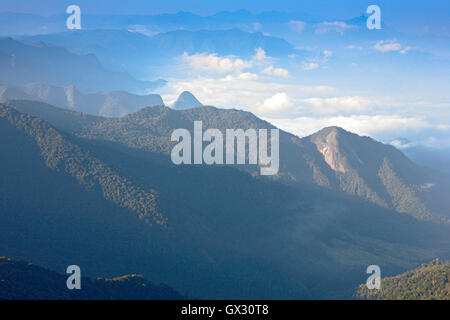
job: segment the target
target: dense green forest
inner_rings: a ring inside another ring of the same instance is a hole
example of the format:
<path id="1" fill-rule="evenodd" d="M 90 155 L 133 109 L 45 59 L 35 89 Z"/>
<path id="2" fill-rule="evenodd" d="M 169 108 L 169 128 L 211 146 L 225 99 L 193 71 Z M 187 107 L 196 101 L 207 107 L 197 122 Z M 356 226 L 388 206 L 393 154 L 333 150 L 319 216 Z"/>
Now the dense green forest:
<path id="1" fill-rule="evenodd" d="M 359 299 L 382 300 L 450 300 L 450 262 L 442 262 L 437 259 L 433 261 L 422 265 L 418 268 L 393 277 L 381 278 L 381 290 L 369 290 L 365 284 L 359 286 L 354 296 Z"/>

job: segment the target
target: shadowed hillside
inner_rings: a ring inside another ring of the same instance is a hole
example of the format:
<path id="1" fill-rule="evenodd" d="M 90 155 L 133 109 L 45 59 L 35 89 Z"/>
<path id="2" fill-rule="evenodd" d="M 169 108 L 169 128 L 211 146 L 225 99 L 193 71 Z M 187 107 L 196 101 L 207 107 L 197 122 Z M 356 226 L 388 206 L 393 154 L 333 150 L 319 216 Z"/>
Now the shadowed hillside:
<path id="1" fill-rule="evenodd" d="M 111 299 L 116 300 L 177 300 L 184 299 L 184 297 L 171 288 L 164 284 L 157 284 L 150 281 L 139 275 L 128 275 L 107 279 L 99 278 L 92 280 L 86 277 L 81 277 L 81 290 L 69 290 L 66 285 L 66 281 L 69 275 L 60 274 L 26 262 L 4 257 L 0 257 L 0 300 L 107 300 Z"/>

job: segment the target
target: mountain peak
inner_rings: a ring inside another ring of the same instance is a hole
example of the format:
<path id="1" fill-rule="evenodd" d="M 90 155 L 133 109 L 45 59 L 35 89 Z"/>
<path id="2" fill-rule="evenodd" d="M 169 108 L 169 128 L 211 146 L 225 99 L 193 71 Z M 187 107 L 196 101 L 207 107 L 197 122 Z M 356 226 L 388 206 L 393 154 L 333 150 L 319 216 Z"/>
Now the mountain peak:
<path id="1" fill-rule="evenodd" d="M 339 135 L 343 133 L 348 133 L 343 129 L 336 126 L 332 126 L 324 128 L 310 136 L 310 140 L 316 145 L 317 149 L 323 156 L 326 163 L 335 171 L 345 173 L 350 169 L 345 156 L 341 149 Z"/>
<path id="2" fill-rule="evenodd" d="M 330 127 L 325 127 L 317 132 L 312 135 L 319 135 L 321 136 L 324 135 L 327 135 L 331 133 L 337 133 L 350 134 L 352 133 L 346 130 L 341 127 L 337 126 L 328 126 Z"/>
<path id="3" fill-rule="evenodd" d="M 180 110 L 183 109 L 188 109 L 196 107 L 203 106 L 203 105 L 193 94 L 188 91 L 185 91 L 180 94 L 175 102 L 172 106 L 172 108 Z"/>

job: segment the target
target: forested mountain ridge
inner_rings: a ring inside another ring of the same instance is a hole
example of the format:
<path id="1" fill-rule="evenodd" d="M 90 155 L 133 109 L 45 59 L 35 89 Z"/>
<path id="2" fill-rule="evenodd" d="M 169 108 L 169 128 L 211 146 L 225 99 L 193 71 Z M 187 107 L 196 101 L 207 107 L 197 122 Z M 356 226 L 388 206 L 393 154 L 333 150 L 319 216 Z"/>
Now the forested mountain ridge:
<path id="1" fill-rule="evenodd" d="M 361 137 L 337 127 L 330 127 L 321 130 L 307 138 L 316 146 L 318 151 L 322 154 L 325 161 L 333 171 L 339 189 L 349 194 L 364 198 L 381 206 L 392 208 L 398 212 L 410 214 L 416 218 L 424 220 L 446 222 L 450 221 L 449 203 L 443 195 L 450 187 L 449 181 L 437 175 L 432 171 L 415 164 L 400 151 L 392 146 L 381 143 L 369 137 Z"/>
<path id="2" fill-rule="evenodd" d="M 129 209 L 137 214 L 139 218 L 150 224 L 155 223 L 163 226 L 167 221 L 158 210 L 156 202 L 157 194 L 153 190 L 148 191 L 142 190 L 133 186 L 124 178 L 115 173 L 103 163 L 83 150 L 69 138 L 63 135 L 43 121 L 26 114 L 20 113 L 13 109 L 0 104 L 0 120 L 7 121 L 14 127 L 22 131 L 34 140 L 39 148 L 41 156 L 49 168 L 67 173 L 88 189 L 98 190 L 102 193 L 104 197 L 118 205 Z"/>
<path id="3" fill-rule="evenodd" d="M 434 172 L 413 163 L 397 149 L 369 138 L 356 135 L 336 127 L 329 127 L 303 139 L 280 130 L 280 171 L 274 178 L 282 183 L 301 185 L 314 185 L 345 193 L 375 203 L 380 206 L 411 215 L 418 219 L 446 223 L 450 220 L 449 201 L 445 195 L 450 188 L 450 182 Z M 193 121 L 202 120 L 204 130 L 215 127 L 223 132 L 227 129 L 274 128 L 271 124 L 258 118 L 251 113 L 232 109 L 225 110 L 207 106 L 185 110 L 174 110 L 164 106 L 147 107 L 120 118 L 98 118 L 86 122 L 83 115 L 67 112 L 41 104 L 23 101 L 10 101 L 8 105 L 43 118 L 62 130 L 67 130 L 81 137 L 92 140 L 107 141 L 120 144 L 129 148 L 157 153 L 168 156 L 174 143 L 170 141 L 171 132 L 179 127 L 193 131 Z M 243 169 L 255 175 L 259 169 L 255 166 L 244 166 Z"/>
<path id="4" fill-rule="evenodd" d="M 359 299 L 380 300 L 450 300 L 450 262 L 442 262 L 437 259 L 431 262 L 423 264 L 419 267 L 396 276 L 383 278 L 381 279 L 381 290 L 368 290 L 365 284 L 360 286 L 355 293 L 355 298 Z"/>
<path id="5" fill-rule="evenodd" d="M 81 290 L 69 290 L 66 285 L 66 281 L 69 276 L 58 273 L 24 261 L 4 257 L 0 257 L 0 300 L 105 300 L 114 299 L 127 300 L 132 299 L 147 300 L 178 300 L 186 298 L 171 288 L 164 284 L 157 284 L 145 279 L 140 275 L 131 274 L 113 278 L 103 278 L 91 279 L 83 276 L 81 279 Z"/>

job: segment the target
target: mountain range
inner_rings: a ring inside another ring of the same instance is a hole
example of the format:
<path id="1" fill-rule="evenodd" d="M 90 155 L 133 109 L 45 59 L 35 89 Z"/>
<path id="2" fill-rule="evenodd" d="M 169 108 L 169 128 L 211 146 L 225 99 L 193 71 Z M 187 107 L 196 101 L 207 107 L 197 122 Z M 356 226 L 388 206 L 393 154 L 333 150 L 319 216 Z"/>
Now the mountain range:
<path id="1" fill-rule="evenodd" d="M 146 14 L 164 10 L 167 4 L 159 6 L 116 3 L 105 8 L 100 4 L 82 5 L 82 30 L 67 30 L 65 8 L 49 4 L 30 5 L 34 12 L 53 11 L 53 15 L 0 12 L 0 248 L 0 299 L 183 299 L 187 297 L 215 299 L 448 299 L 448 274 L 450 254 L 450 152 L 428 146 L 445 147 L 449 140 L 446 110 L 450 35 L 442 4 L 425 10 L 412 3 L 407 13 L 393 5 L 383 4 L 381 29 L 368 29 L 366 5 L 319 6 L 303 2 L 282 12 L 221 11 L 208 16 L 191 13 Z M 249 112 L 229 108 L 239 106 L 302 134 L 302 138 L 279 129 L 279 171 L 274 176 L 262 176 L 259 165 L 174 165 L 170 156 L 176 142 L 170 140 L 175 129 L 187 129 L 193 136 L 194 122 L 201 121 L 203 130 L 218 129 L 224 138 L 226 129 L 277 129 L 274 125 Z M 65 269 L 74 264 L 82 269 L 83 291 L 67 291 Z M 368 265 L 380 266 L 383 290 L 369 291 L 365 285 Z M 375 134 L 371 137 L 358 135 L 334 125 L 320 129 L 324 122 Z M 224 3 L 201 8 L 191 3 L 189 10 L 208 13 Z M 113 12 L 120 9 L 141 14 L 93 14 L 88 12 Z M 201 104 L 207 100 L 220 102 L 225 109 Z M 325 16 L 293 12 L 308 8 Z M 185 89 L 201 94 L 202 102 Z"/>
<path id="2" fill-rule="evenodd" d="M 258 177 L 256 167 L 204 166 L 175 166 L 168 157 L 173 144 L 169 138 L 174 128 L 192 129 L 194 120 L 202 120 L 204 128 L 273 128 L 270 124 L 247 112 L 205 106 L 186 110 L 174 110 L 164 106 L 147 107 L 121 118 L 106 118 L 57 108 L 42 102 L 15 100 L 0 105 L 1 172 L 0 189 L 1 199 L 0 250 L 5 255 L 29 260 L 54 270 L 76 263 L 91 277 L 138 273 L 169 285 L 185 295 L 206 298 L 346 298 L 352 296 L 355 287 L 366 279 L 365 268 L 372 264 L 379 264 L 387 276 L 397 274 L 433 258 L 449 256 L 449 226 L 440 219 L 440 212 L 429 206 L 427 200 L 437 196 L 432 189 L 419 188 L 429 177 L 427 171 L 408 160 L 400 151 L 366 137 L 360 137 L 335 127 L 325 129 L 305 139 L 280 131 L 280 174 L 273 178 Z M 396 195 L 399 189 L 406 198 Z"/>
<path id="3" fill-rule="evenodd" d="M 313 185 L 344 193 L 367 200 L 380 206 L 411 215 L 421 220 L 448 222 L 450 217 L 447 209 L 449 205 L 446 195 L 450 189 L 447 177 L 421 166 L 415 164 L 394 147 L 374 140 L 369 137 L 361 137 L 337 127 L 329 127 L 302 139 L 283 131 L 280 134 L 280 170 L 275 180 L 292 185 Z M 273 126 L 250 113 L 232 109 L 220 109 L 212 107 L 204 107 L 178 111 L 162 106 L 149 107 L 118 119 L 95 118 L 88 122 L 81 122 L 80 118 L 86 117 L 44 105 L 38 107 L 33 103 L 11 101 L 7 104 L 19 110 L 39 117 L 57 127 L 84 138 L 117 143 L 134 149 L 147 151 L 168 156 L 174 144 L 170 139 L 170 133 L 177 128 L 185 128 L 192 131 L 194 120 L 202 120 L 204 128 L 217 128 L 224 133 L 225 129 L 274 128 Z M 254 166 L 243 166 L 252 174 L 256 174 L 259 169 Z M 63 121 L 58 120 L 60 114 L 64 114 Z"/>
<path id="4" fill-rule="evenodd" d="M 159 14 L 151 15 L 147 14 L 129 15 L 87 14 L 83 14 L 83 19 L 85 22 L 83 27 L 89 30 L 94 29 L 120 29 L 125 30 L 130 29 L 142 32 L 164 32 L 190 28 L 195 30 L 220 29 L 229 29 L 238 26 L 250 30 L 254 30 L 254 23 L 258 22 L 266 24 L 273 24 L 287 22 L 294 20 L 301 20 L 310 23 L 320 23 L 324 18 L 314 15 L 299 12 L 295 13 L 279 12 L 274 11 L 255 14 L 245 10 L 232 11 L 234 12 L 224 11 L 208 16 L 203 16 L 189 12 L 183 11 L 171 14 Z M 65 14 L 46 16 L 35 14 L 26 14 L 10 12 L 1 12 L 0 17 L 1 35 L 28 35 L 60 32 L 65 30 L 65 22 L 67 18 Z M 146 27 L 143 30 L 135 29 L 137 26 Z"/>
<path id="5" fill-rule="evenodd" d="M 45 44 L 41 42 L 25 42 L 19 41 L 9 38 L 0 38 L 0 65 L 2 72 L 0 76 L 0 81 L 3 85 L 14 86 L 22 86 L 31 83 L 45 83 L 50 85 L 63 87 L 70 85 L 74 85 L 84 92 L 92 92 L 104 90 L 123 90 L 133 92 L 148 92 L 166 83 L 162 80 L 150 81 L 145 81 L 137 80 L 125 72 L 114 72 L 106 70 L 94 54 L 89 54 L 81 55 L 70 52 L 66 48 Z"/>
<path id="6" fill-rule="evenodd" d="M 66 109 L 108 117 L 119 117 L 136 111 L 148 105 L 163 105 L 164 103 L 160 95 L 156 94 L 138 95 L 123 91 L 103 91 L 92 93 L 84 94 L 72 85 L 61 87 L 53 86 L 40 83 L 31 83 L 21 87 L 16 87 L 0 86 L 0 102 L 5 102 L 9 100 L 21 100 L 26 99 L 31 100 L 42 101 Z"/>
<path id="7" fill-rule="evenodd" d="M 147 77 L 163 66 L 166 68 L 172 66 L 174 58 L 180 57 L 185 53 L 190 55 L 195 54 L 207 54 L 230 55 L 248 58 L 254 55 L 257 48 L 262 48 L 269 56 L 278 57 L 301 52 L 294 49 L 293 45 L 281 38 L 265 35 L 260 32 L 249 32 L 234 28 L 227 30 L 179 30 L 161 33 L 151 36 L 147 36 L 140 33 L 127 30 L 84 30 L 68 31 L 59 33 L 20 37 L 22 41 L 44 43 L 55 46 L 62 46 L 78 54 L 95 54 L 105 66 L 112 70 L 129 72 L 136 77 Z"/>

